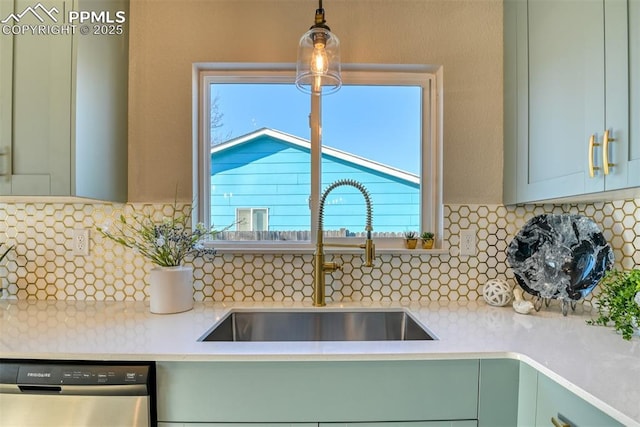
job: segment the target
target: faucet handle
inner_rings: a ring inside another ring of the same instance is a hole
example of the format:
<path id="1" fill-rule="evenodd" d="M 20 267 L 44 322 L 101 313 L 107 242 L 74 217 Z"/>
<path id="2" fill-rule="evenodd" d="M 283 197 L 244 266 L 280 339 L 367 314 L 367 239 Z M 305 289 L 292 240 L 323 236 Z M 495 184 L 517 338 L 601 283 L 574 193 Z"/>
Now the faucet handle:
<path id="1" fill-rule="evenodd" d="M 342 270 L 342 264 L 335 262 L 324 262 L 323 265 L 323 270 L 326 272 L 333 272 L 338 270 Z"/>
<path id="2" fill-rule="evenodd" d="M 367 267 L 374 267 L 374 260 L 376 259 L 375 250 L 375 245 L 372 239 L 366 239 L 365 243 L 359 246 L 365 251 L 365 255 L 364 266 Z"/>

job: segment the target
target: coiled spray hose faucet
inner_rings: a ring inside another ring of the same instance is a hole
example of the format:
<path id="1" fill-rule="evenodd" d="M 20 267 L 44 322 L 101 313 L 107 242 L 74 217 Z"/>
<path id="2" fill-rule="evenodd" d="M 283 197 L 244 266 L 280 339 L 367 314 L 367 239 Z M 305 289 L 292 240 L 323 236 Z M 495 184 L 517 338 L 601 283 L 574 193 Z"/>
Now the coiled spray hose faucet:
<path id="1" fill-rule="evenodd" d="M 325 306 L 325 273 L 330 273 L 342 268 L 342 265 L 336 262 L 324 262 L 324 246 L 335 247 L 357 247 L 365 250 L 365 266 L 371 267 L 375 258 L 375 246 L 372 239 L 372 207 L 370 195 L 364 185 L 352 179 L 343 179 L 334 182 L 327 187 L 321 195 L 319 203 L 319 215 L 318 220 L 316 249 L 314 257 L 314 306 Z M 336 188 L 343 186 L 350 186 L 359 190 L 362 194 L 365 200 L 366 208 L 366 226 L 365 224 L 366 238 L 365 243 L 359 245 L 353 244 L 330 244 L 324 245 L 323 240 L 323 231 L 324 207 L 328 194 Z"/>

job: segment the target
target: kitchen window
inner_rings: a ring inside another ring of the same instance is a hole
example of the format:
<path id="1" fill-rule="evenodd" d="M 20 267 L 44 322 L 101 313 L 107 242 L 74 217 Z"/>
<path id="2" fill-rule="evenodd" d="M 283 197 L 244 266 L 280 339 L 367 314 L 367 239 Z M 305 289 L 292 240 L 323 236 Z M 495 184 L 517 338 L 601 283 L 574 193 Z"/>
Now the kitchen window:
<path id="1" fill-rule="evenodd" d="M 314 242 L 317 219 L 310 213 L 311 199 L 337 179 L 352 178 L 362 183 L 372 194 L 374 235 L 380 248 L 384 248 L 386 240 L 399 239 L 405 231 L 432 231 L 441 236 L 441 182 L 439 173 L 441 145 L 441 69 L 401 66 L 343 66 L 343 87 L 336 93 L 322 98 L 322 155 L 313 159 L 310 148 L 310 96 L 298 91 L 294 86 L 295 67 L 286 65 L 197 64 L 194 69 L 197 92 L 194 102 L 194 145 L 197 149 L 195 186 L 199 220 L 220 228 L 232 223 L 237 224 L 218 237 L 228 242 L 216 242 L 216 247 L 254 247 L 257 240 L 271 248 Z M 350 186 L 335 189 L 326 200 L 324 212 L 324 235 L 340 239 L 361 238 L 364 231 L 365 211 L 362 195 Z M 312 189 L 311 162 L 321 163 L 321 189 Z M 263 210 L 253 211 L 250 205 L 264 206 Z"/>

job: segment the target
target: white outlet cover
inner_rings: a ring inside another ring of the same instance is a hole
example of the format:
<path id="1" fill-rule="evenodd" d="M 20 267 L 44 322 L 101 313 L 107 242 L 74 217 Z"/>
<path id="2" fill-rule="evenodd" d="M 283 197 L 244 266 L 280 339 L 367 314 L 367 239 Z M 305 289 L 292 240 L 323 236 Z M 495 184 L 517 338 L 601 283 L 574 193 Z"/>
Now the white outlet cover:
<path id="1" fill-rule="evenodd" d="M 460 256 L 476 256 L 477 252 L 477 229 L 471 228 L 470 229 L 460 230 L 459 241 L 460 239 Z"/>
<path id="2" fill-rule="evenodd" d="M 90 242 L 89 239 L 89 229 L 73 229 L 72 246 L 72 251 L 74 255 L 79 256 L 89 256 L 89 246 Z"/>

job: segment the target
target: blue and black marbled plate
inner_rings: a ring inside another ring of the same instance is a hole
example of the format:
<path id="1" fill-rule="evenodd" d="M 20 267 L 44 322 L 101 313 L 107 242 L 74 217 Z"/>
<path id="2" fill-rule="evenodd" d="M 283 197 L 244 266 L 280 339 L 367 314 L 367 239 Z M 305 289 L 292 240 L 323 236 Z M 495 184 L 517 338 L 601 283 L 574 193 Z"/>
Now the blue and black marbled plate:
<path id="1" fill-rule="evenodd" d="M 564 301 L 574 301 L 585 297 L 590 293 L 613 263 L 614 257 L 610 246 L 606 241 L 599 228 L 592 220 L 584 216 L 564 214 L 560 215 L 549 214 L 537 216 L 529 220 L 510 243 L 507 249 L 507 260 L 513 271 L 519 285 L 528 293 L 537 297 L 551 299 L 560 299 Z"/>

